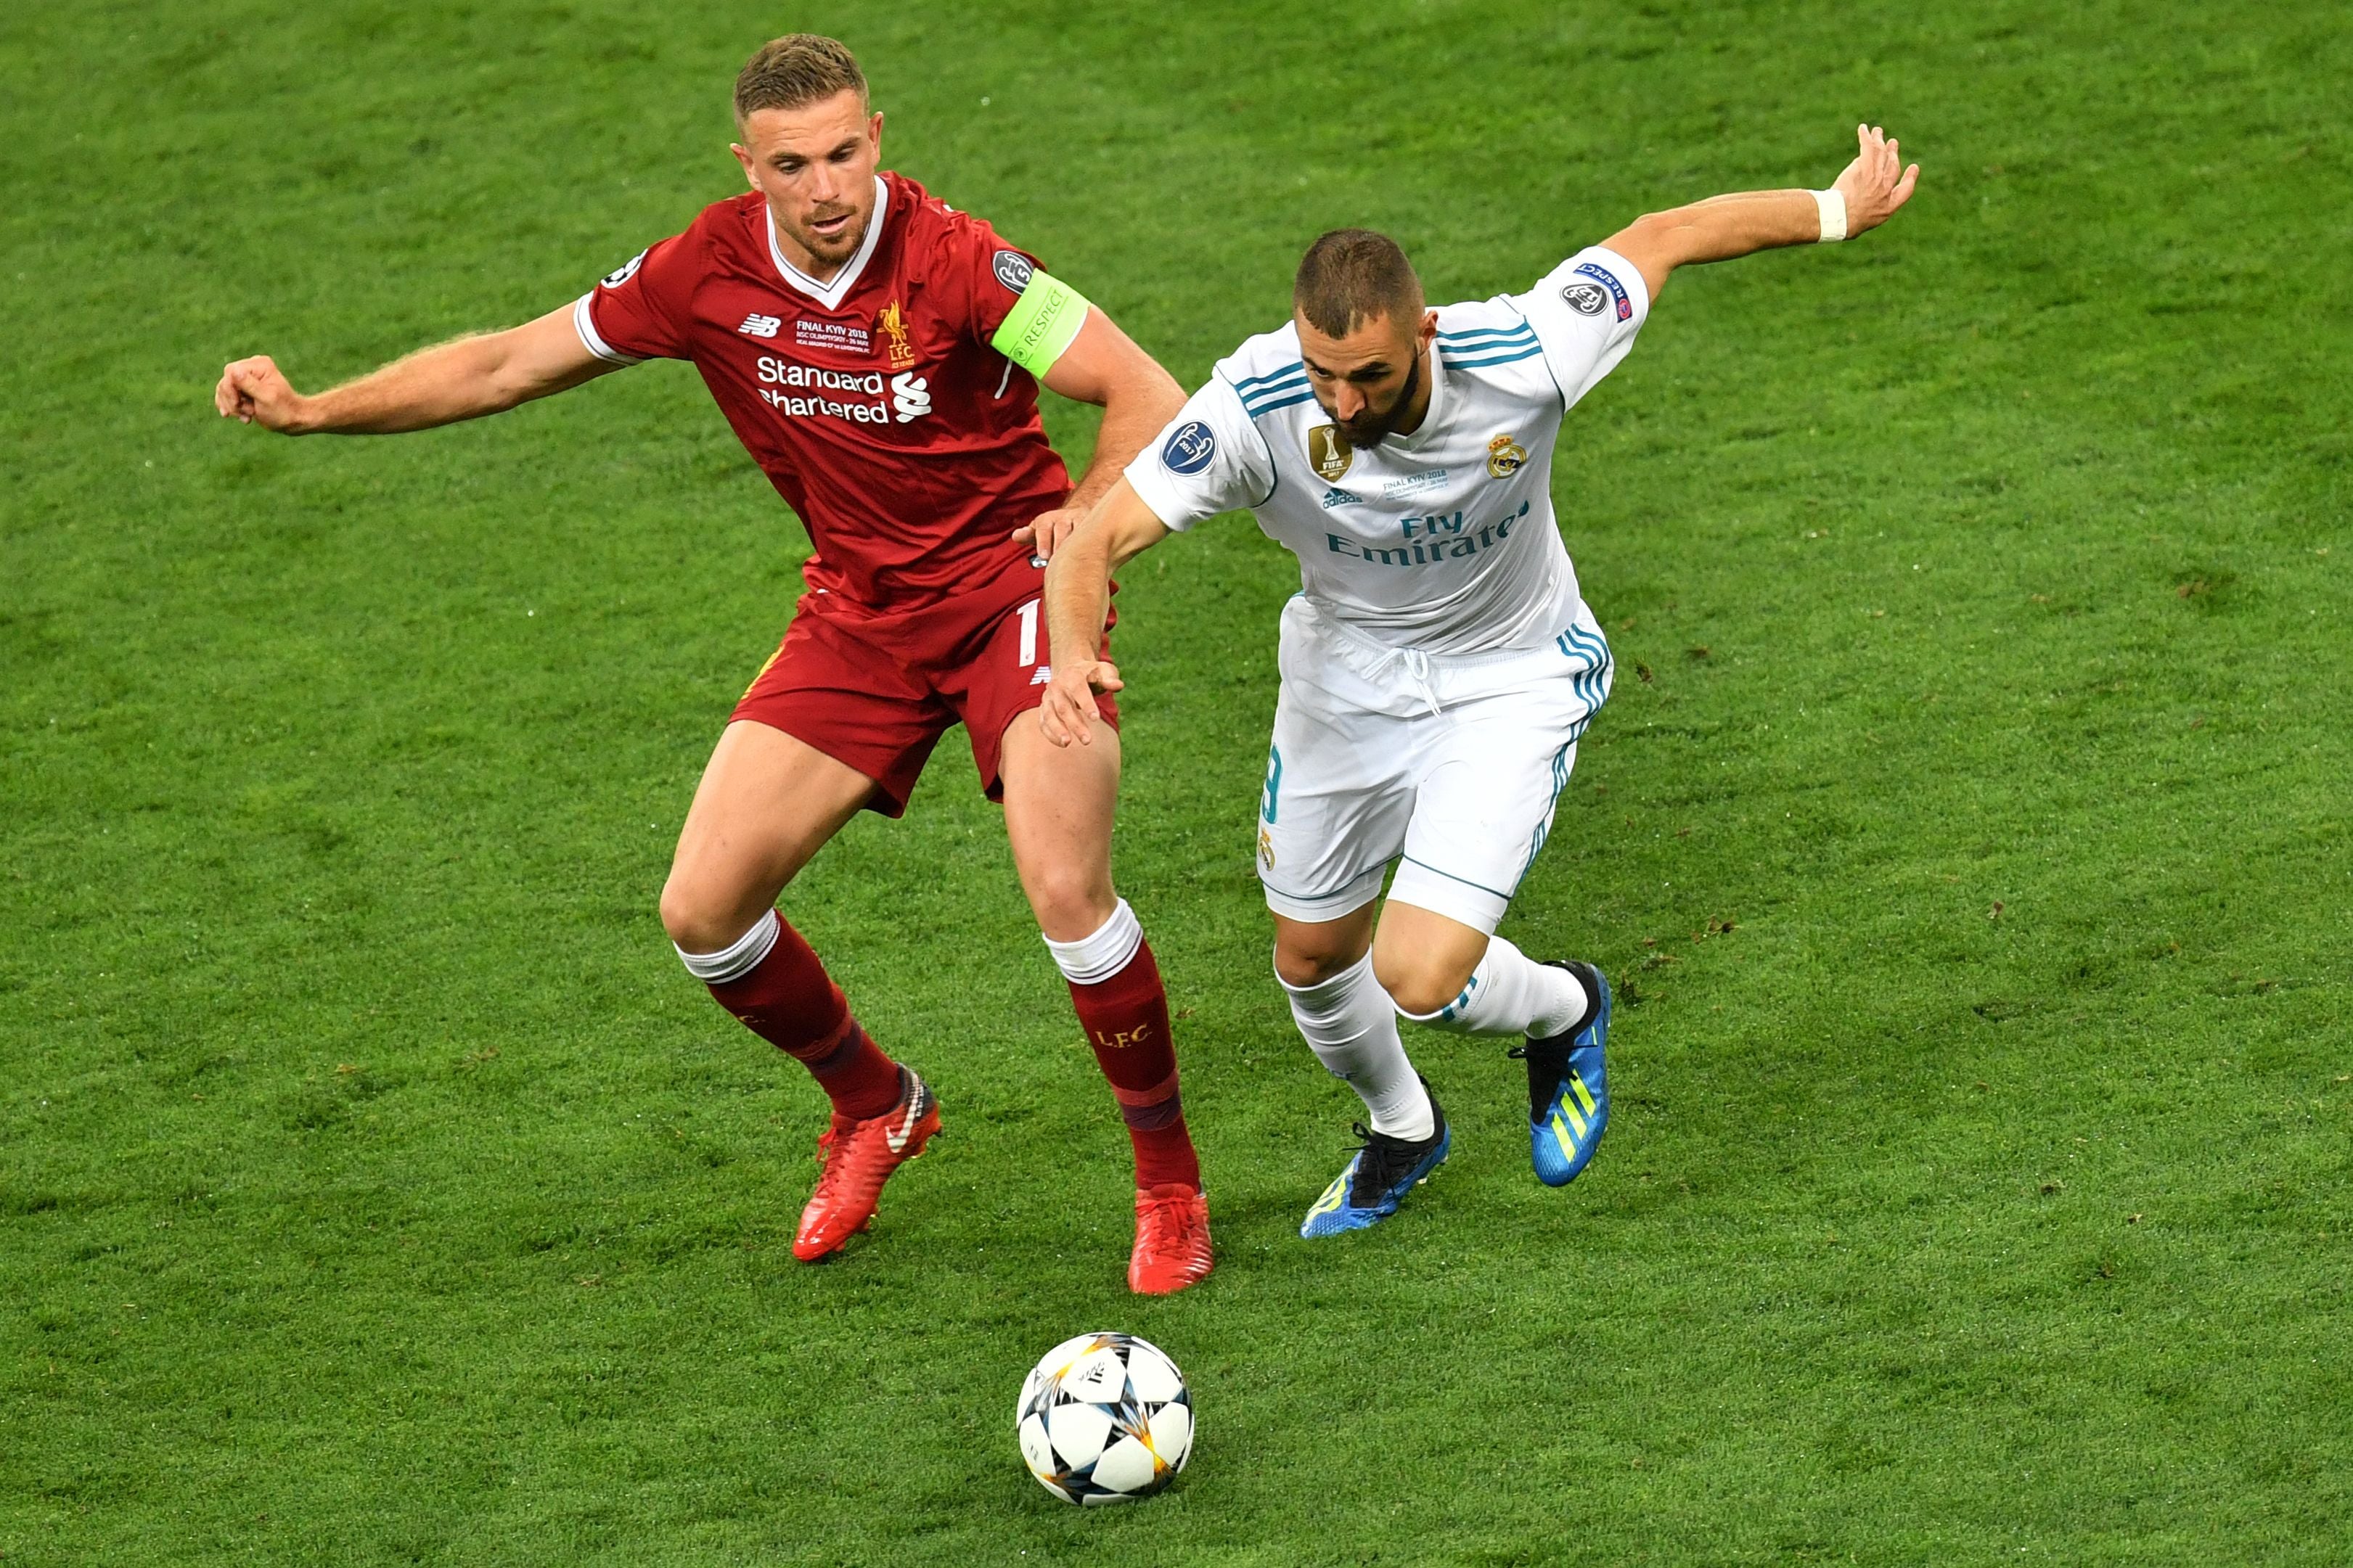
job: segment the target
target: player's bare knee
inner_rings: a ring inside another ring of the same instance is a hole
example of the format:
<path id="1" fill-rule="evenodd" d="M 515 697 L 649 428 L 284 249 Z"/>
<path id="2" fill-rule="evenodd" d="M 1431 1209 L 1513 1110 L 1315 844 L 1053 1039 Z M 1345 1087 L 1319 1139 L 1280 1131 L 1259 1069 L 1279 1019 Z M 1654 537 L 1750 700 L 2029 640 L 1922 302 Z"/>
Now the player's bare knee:
<path id="1" fill-rule="evenodd" d="M 1383 984 L 1399 1012 L 1419 1017 L 1440 1012 L 1461 994 L 1461 984 L 1445 984 L 1430 974 L 1417 974 L 1398 980 L 1383 979 Z"/>
<path id="2" fill-rule="evenodd" d="M 673 874 L 663 888 L 659 904 L 661 921 L 671 941 L 682 951 L 695 953 L 719 952 L 742 936 L 760 913 L 755 909 L 748 918 L 743 911 L 740 900 L 714 896 L 707 884 Z"/>
<path id="3" fill-rule="evenodd" d="M 713 951 L 713 946 L 700 940 L 705 935 L 706 912 L 701 900 L 674 876 L 663 886 L 659 901 L 659 917 L 666 932 L 675 944 L 689 952 Z"/>
<path id="4" fill-rule="evenodd" d="M 1400 957 L 1386 953 L 1377 945 L 1374 957 L 1375 975 L 1401 1013 L 1421 1016 L 1440 1012 L 1458 998 L 1470 977 L 1469 971 L 1458 972 L 1451 966 L 1431 962 L 1421 954 Z"/>
<path id="5" fill-rule="evenodd" d="M 1109 880 L 1084 869 L 1054 868 L 1032 876 L 1025 887 L 1040 930 L 1050 939 L 1067 942 L 1081 941 L 1092 935 L 1114 915 L 1118 900 Z"/>
<path id="6" fill-rule="evenodd" d="M 1357 960 L 1338 948 L 1303 947 L 1277 942 L 1274 953 L 1274 967 L 1279 979 L 1293 988 L 1304 988 L 1320 984 L 1350 968 Z"/>

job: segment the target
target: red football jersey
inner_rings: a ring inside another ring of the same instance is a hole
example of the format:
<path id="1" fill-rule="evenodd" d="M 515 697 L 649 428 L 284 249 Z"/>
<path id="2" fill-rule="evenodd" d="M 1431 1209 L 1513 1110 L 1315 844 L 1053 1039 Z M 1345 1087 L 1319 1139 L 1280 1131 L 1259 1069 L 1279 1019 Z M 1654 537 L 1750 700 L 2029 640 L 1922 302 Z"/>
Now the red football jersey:
<path id="1" fill-rule="evenodd" d="M 991 579 L 1026 552 L 1008 534 L 1065 500 L 1071 481 L 1041 427 L 1035 379 L 988 342 L 1027 283 L 1036 259 L 1003 242 L 986 221 L 952 209 L 899 174 L 878 175 L 877 208 L 859 253 L 830 280 L 820 283 L 794 268 L 777 243 L 765 199 L 755 191 L 709 205 L 685 232 L 655 245 L 607 278 L 575 305 L 575 321 L 589 351 L 620 364 L 658 357 L 691 360 L 742 443 L 808 529 L 816 551 L 805 567 L 814 609 L 848 616 L 917 605 Z"/>

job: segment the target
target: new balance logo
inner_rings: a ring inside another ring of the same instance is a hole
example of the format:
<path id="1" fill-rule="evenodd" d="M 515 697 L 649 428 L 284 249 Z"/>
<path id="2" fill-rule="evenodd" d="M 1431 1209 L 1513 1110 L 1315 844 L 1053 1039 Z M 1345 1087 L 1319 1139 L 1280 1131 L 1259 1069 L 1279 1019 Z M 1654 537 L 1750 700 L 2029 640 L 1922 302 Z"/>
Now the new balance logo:
<path id="1" fill-rule="evenodd" d="M 741 334 L 773 340 L 778 333 L 782 324 L 781 317 L 754 313 L 748 315 L 737 330 Z"/>

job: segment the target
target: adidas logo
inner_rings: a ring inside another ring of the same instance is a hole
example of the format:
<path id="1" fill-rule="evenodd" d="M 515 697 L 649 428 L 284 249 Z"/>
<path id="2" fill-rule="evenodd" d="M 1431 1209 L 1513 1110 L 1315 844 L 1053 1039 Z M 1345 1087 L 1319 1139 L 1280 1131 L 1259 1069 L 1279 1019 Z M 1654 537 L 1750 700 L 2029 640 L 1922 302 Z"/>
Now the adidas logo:
<path id="1" fill-rule="evenodd" d="M 1322 499 L 1321 505 L 1324 510 L 1332 510 L 1343 506 L 1362 504 L 1362 498 L 1356 494 L 1336 488 L 1329 488 Z"/>

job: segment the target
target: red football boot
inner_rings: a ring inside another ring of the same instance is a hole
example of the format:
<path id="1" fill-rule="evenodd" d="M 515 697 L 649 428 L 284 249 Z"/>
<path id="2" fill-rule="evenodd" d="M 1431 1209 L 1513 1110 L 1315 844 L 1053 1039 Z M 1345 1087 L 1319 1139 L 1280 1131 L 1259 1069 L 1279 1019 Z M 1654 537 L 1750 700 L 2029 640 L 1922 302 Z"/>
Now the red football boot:
<path id="1" fill-rule="evenodd" d="M 1129 1287 L 1135 1293 L 1152 1295 L 1174 1294 L 1198 1282 L 1210 1272 L 1213 1262 L 1206 1194 L 1184 1184 L 1169 1184 L 1139 1191 L 1136 1196 L 1136 1234 L 1128 1273 Z"/>
<path id="2" fill-rule="evenodd" d="M 883 1184 L 902 1163 L 918 1155 L 941 1125 L 936 1099 L 920 1076 L 902 1066 L 902 1093 L 899 1104 L 883 1115 L 859 1121 L 837 1117 L 818 1142 L 821 1176 L 801 1215 L 793 1248 L 794 1257 L 805 1262 L 819 1261 L 838 1252 L 853 1235 L 866 1228 L 873 1217 Z"/>

